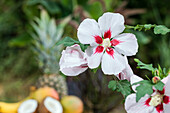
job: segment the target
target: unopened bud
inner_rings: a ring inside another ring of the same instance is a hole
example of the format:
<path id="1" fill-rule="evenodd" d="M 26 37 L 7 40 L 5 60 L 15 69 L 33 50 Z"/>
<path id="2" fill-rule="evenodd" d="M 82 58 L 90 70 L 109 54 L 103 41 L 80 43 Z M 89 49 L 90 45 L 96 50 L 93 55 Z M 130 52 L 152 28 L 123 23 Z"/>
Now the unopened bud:
<path id="1" fill-rule="evenodd" d="M 156 76 L 152 78 L 152 82 L 155 83 L 159 82 L 160 81 L 160 77 Z"/>

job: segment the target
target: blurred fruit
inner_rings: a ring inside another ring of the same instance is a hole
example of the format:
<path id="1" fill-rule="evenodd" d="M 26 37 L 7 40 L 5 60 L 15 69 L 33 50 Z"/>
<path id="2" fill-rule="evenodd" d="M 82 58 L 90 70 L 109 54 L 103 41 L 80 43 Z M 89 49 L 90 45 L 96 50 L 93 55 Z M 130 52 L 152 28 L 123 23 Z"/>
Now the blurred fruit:
<path id="1" fill-rule="evenodd" d="M 30 99 L 28 100 L 27 100 L 22 103 L 21 104 L 18 109 L 18 113 L 35 113 L 37 109 L 38 105 L 38 102 L 36 100 Z"/>
<path id="2" fill-rule="evenodd" d="M 82 113 L 83 111 L 83 102 L 81 101 L 82 100 L 75 96 L 66 96 L 61 99 L 61 103 L 63 107 L 64 113 Z"/>
<path id="3" fill-rule="evenodd" d="M 14 103 L 10 103 L 0 102 L 0 113 L 17 113 L 17 110 L 22 102 L 21 100 L 20 102 Z"/>
<path id="4" fill-rule="evenodd" d="M 45 75 L 39 78 L 36 84 L 36 87 L 39 88 L 47 86 L 50 87 L 54 88 L 58 93 L 60 97 L 61 98 L 66 95 L 67 95 L 67 85 L 64 77 L 60 75 L 54 74 L 50 74 L 52 75 Z"/>
<path id="5" fill-rule="evenodd" d="M 40 103 L 48 96 L 55 98 L 57 100 L 59 100 L 59 96 L 55 89 L 48 87 L 43 87 L 45 88 L 40 88 L 30 94 L 30 98 L 34 99 L 38 101 Z"/>
<path id="6" fill-rule="evenodd" d="M 44 102 L 41 102 L 38 109 L 38 113 L 63 113 L 63 108 L 60 102 L 57 100 L 51 97 L 47 97 L 42 101 Z"/>

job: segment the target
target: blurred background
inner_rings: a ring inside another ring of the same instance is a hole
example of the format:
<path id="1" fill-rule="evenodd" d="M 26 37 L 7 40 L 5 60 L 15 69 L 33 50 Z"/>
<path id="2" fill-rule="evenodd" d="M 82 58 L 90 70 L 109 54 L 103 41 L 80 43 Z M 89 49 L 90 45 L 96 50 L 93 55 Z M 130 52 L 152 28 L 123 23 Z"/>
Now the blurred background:
<path id="1" fill-rule="evenodd" d="M 0 101 L 15 102 L 24 98 L 29 94 L 30 87 L 36 84 L 38 79 L 44 74 L 41 67 L 41 63 L 38 59 L 37 54 L 33 49 L 36 42 L 33 33 L 37 32 L 33 24 L 35 24 L 35 17 L 40 18 L 40 14 L 42 10 L 47 10 L 49 17 L 55 20 L 53 24 L 62 25 L 61 29 L 62 31 L 61 38 L 68 36 L 77 39 L 77 28 L 81 21 L 86 18 L 93 18 L 97 20 L 104 12 L 115 12 L 123 14 L 127 25 L 148 24 L 162 24 L 170 28 L 170 10 L 169 6 L 170 2 L 169 0 L 130 0 L 19 0 L 0 0 Z M 107 88 L 108 82 L 113 77 L 104 76 L 99 69 L 95 75 L 89 70 L 77 77 L 67 77 L 68 93 L 78 96 L 83 100 L 85 107 L 84 112 L 89 113 L 125 113 L 123 106 L 123 97 L 119 94 Z M 152 63 L 156 68 L 159 63 L 161 67 L 170 68 L 170 37 L 169 39 L 170 34 L 164 35 L 155 35 L 152 30 L 148 31 L 142 32 L 127 29 L 125 32 L 131 32 L 135 34 L 138 39 L 139 47 L 139 51 L 136 56 L 129 57 L 129 62 L 135 74 L 144 77 L 150 74 L 148 71 L 136 69 L 136 64 L 133 60 L 135 57 L 146 63 Z M 61 50 L 65 48 L 61 46 L 56 55 L 57 59 L 59 59 Z M 44 72 L 48 74 L 48 69 Z M 58 65 L 56 65 L 56 69 L 58 69 Z"/>

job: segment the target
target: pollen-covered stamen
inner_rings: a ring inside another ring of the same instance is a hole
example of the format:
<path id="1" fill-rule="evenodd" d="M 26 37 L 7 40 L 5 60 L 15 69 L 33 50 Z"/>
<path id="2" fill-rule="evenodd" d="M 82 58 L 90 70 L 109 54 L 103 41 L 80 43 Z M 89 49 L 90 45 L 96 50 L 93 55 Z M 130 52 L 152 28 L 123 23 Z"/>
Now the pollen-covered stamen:
<path id="1" fill-rule="evenodd" d="M 114 51 L 113 48 L 109 47 L 106 49 L 106 51 L 107 53 L 114 58 L 113 55 L 114 55 Z"/>
<path id="2" fill-rule="evenodd" d="M 98 44 L 102 44 L 103 40 L 102 37 L 101 37 L 97 35 L 95 35 L 94 38 L 95 38 L 95 42 Z"/>
<path id="3" fill-rule="evenodd" d="M 149 104 L 151 106 L 157 106 L 162 103 L 163 97 L 163 96 L 159 94 L 155 94 L 157 95 L 152 96 L 150 101 Z"/>
<path id="4" fill-rule="evenodd" d="M 103 52 L 104 48 L 103 46 L 97 46 L 96 50 L 95 48 L 95 53 L 94 54 Z"/>
<path id="5" fill-rule="evenodd" d="M 115 46 L 121 43 L 122 42 L 116 39 L 112 39 L 114 40 L 111 40 L 111 46 Z"/>
<path id="6" fill-rule="evenodd" d="M 104 33 L 104 39 L 109 38 L 110 40 L 111 36 L 111 30 L 110 29 Z"/>
<path id="7" fill-rule="evenodd" d="M 102 46 L 105 48 L 112 46 L 111 45 L 110 40 L 111 39 L 107 38 L 103 40 Z"/>

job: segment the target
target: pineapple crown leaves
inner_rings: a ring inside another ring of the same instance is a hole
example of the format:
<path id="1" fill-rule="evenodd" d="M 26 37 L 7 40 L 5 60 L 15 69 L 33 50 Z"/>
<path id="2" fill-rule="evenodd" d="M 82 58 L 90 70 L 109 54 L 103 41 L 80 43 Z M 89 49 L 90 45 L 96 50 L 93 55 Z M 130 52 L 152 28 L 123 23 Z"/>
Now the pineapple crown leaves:
<path id="1" fill-rule="evenodd" d="M 31 22 L 31 24 L 35 32 L 30 33 L 34 40 L 33 41 L 33 46 L 34 44 L 33 50 L 37 56 L 37 59 L 39 63 L 39 65 L 43 70 L 44 72 L 48 74 L 53 73 L 58 73 L 59 66 L 58 63 L 59 56 L 61 49 L 62 51 L 62 46 L 55 46 L 55 45 L 62 37 L 64 30 L 65 25 L 70 21 L 71 17 L 72 16 L 69 16 L 62 20 L 59 25 L 56 25 L 55 20 L 54 18 L 50 18 L 50 17 L 46 11 L 45 10 L 41 10 L 40 18 L 35 17 L 34 22 Z"/>

